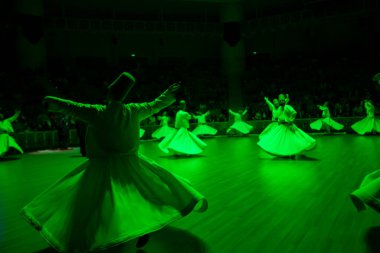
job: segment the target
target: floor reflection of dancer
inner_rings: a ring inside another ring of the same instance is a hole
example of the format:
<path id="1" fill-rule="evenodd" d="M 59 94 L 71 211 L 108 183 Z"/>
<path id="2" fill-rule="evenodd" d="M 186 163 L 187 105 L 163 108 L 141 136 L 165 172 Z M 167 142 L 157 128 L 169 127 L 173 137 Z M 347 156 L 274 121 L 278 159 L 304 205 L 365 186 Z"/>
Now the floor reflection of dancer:
<path id="1" fill-rule="evenodd" d="M 367 175 L 362 182 L 358 189 L 351 193 L 350 196 L 351 199 L 358 211 L 362 211 L 366 209 L 366 207 L 370 207 L 376 211 L 376 212 L 380 213 L 380 169 L 379 169 Z M 377 83 L 375 87 L 378 91 L 380 88 L 380 72 L 373 77 L 373 81 Z M 367 113 L 368 116 L 368 110 Z"/>
<path id="2" fill-rule="evenodd" d="M 197 114 L 199 115 L 193 115 L 193 118 L 197 119 L 198 123 L 197 127 L 192 131 L 192 133 L 198 136 L 210 135 L 214 135 L 217 133 L 217 129 L 211 127 L 207 125 L 206 117 L 210 115 L 210 110 L 203 114 L 199 113 Z"/>
<path id="3" fill-rule="evenodd" d="M 16 111 L 16 113 L 12 116 L 6 119 L 5 120 L 3 114 L 0 113 L 0 158 L 5 156 L 6 154 L 11 148 L 16 150 L 22 154 L 23 154 L 23 150 L 22 149 L 17 143 L 11 135 L 15 132 L 12 126 L 12 122 L 14 122 L 19 117 L 20 113 L 20 111 Z"/>
<path id="4" fill-rule="evenodd" d="M 234 122 L 227 130 L 227 134 L 235 132 L 245 135 L 247 135 L 253 128 L 254 127 L 244 122 L 242 119 L 247 113 L 248 111 L 248 107 L 246 107 L 244 111 L 240 110 L 237 113 L 229 109 L 229 113 L 234 116 Z"/>
<path id="5" fill-rule="evenodd" d="M 331 118 L 330 112 L 328 107 L 328 103 L 327 101 L 321 106 L 322 105 L 318 105 L 318 107 L 321 111 L 322 109 L 322 119 L 319 119 L 309 124 L 311 129 L 320 131 L 324 127 L 329 135 L 331 132 L 331 128 L 333 128 L 335 130 L 342 130 L 344 127 L 345 126 L 337 122 L 332 119 Z"/>
<path id="6" fill-rule="evenodd" d="M 361 135 L 363 135 L 367 133 L 370 133 L 375 134 L 376 132 L 380 132 L 380 119 L 376 119 L 374 113 L 375 115 L 375 108 L 371 100 L 365 98 L 364 102 L 364 106 L 366 110 L 367 116 L 367 117 L 357 122 L 351 126 L 354 131 Z"/>
<path id="7" fill-rule="evenodd" d="M 158 117 L 158 120 L 160 120 L 160 123 L 161 127 L 156 130 L 152 133 L 152 137 L 156 139 L 160 139 L 170 135 L 175 132 L 175 129 L 169 126 L 168 124 L 170 120 L 170 118 L 167 113 L 167 111 L 164 111 L 162 115 Z"/>
<path id="8" fill-rule="evenodd" d="M 86 138 L 87 152 L 89 159 L 50 187 L 22 209 L 21 213 L 42 235 L 51 245 L 60 252 L 85 252 L 103 250 L 138 237 L 136 247 L 142 247 L 147 243 L 149 238 L 148 234 L 162 228 L 170 223 L 180 219 L 194 211 L 205 211 L 207 207 L 207 202 L 204 197 L 191 186 L 188 181 L 171 173 L 153 161 L 139 153 L 139 122 L 175 102 L 174 95 L 179 88 L 177 84 L 171 86 L 160 96 L 150 103 L 138 103 L 122 104 L 135 81 L 134 77 L 124 71 L 108 88 L 108 103 L 104 105 L 83 104 L 54 97 L 44 97 L 50 111 L 64 113 L 85 121 L 88 125 Z"/>
<path id="9" fill-rule="evenodd" d="M 186 111 L 186 102 L 182 99 L 179 104 L 179 110 L 176 115 L 175 124 L 176 131 L 170 135 L 164 138 L 159 145 L 159 147 L 163 152 L 168 153 L 172 153 L 175 155 L 193 155 L 200 154 L 204 150 L 207 145 L 200 139 L 195 135 L 192 132 L 188 131 L 189 125 L 189 120 L 191 119 L 191 115 Z"/>
<path id="10" fill-rule="evenodd" d="M 277 98 L 273 99 L 273 105 L 268 98 L 269 97 L 264 97 L 265 100 L 269 108 L 272 113 L 272 123 L 271 123 L 260 133 L 259 138 L 260 139 L 265 135 L 269 133 L 271 130 L 275 129 L 278 125 L 278 113 L 277 111 L 279 107 L 279 102 Z"/>
<path id="11" fill-rule="evenodd" d="M 306 150 L 309 150 L 315 147 L 317 141 L 311 137 L 304 132 L 295 125 L 294 122 L 297 113 L 292 106 L 286 104 L 285 96 L 281 93 L 279 96 L 279 103 L 280 105 L 277 111 L 278 119 L 278 124 L 276 128 L 272 130 L 267 134 L 261 137 L 260 141 L 258 143 L 259 146 L 267 152 L 273 155 L 277 156 L 288 157 L 292 157 Z"/>

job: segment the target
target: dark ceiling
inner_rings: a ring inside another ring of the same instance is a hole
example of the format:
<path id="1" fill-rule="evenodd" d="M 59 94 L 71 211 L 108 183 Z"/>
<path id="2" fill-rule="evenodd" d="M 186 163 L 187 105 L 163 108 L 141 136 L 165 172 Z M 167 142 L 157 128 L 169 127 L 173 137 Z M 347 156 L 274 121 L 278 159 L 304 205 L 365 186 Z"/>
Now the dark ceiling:
<path id="1" fill-rule="evenodd" d="M 218 21 L 221 5 L 239 3 L 243 6 L 245 16 L 251 19 L 257 15 L 262 16 L 268 16 L 291 12 L 318 8 L 339 9 L 359 9 L 367 5 L 374 5 L 379 6 L 379 0 L 281 0 L 141 0 L 137 1 L 121 0 L 43 0 L 44 2 L 46 16 L 62 17 L 95 18 L 131 19 L 148 20 L 175 20 L 204 21 Z"/>

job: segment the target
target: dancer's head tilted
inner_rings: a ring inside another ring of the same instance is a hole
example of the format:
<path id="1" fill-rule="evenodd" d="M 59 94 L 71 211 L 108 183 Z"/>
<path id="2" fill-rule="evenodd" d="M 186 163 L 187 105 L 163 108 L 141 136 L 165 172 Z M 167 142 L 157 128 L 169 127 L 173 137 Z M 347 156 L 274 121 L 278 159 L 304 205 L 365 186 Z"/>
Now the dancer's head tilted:
<path id="1" fill-rule="evenodd" d="M 0 120 L 1 122 L 4 118 L 4 115 L 0 113 Z"/>
<path id="2" fill-rule="evenodd" d="M 374 81 L 378 83 L 376 84 L 380 84 L 380 73 L 378 73 L 374 75 L 373 80 Z"/>
<path id="3" fill-rule="evenodd" d="M 276 98 L 273 99 L 273 106 L 274 104 L 275 108 L 278 108 L 280 104 L 279 105 L 279 100 Z"/>
<path id="4" fill-rule="evenodd" d="M 281 106 L 284 106 L 286 102 L 285 97 L 285 95 L 283 94 L 279 94 L 278 98 L 279 102 L 280 107 Z"/>
<path id="5" fill-rule="evenodd" d="M 163 111 L 163 116 L 167 116 L 167 111 Z"/>
<path id="6" fill-rule="evenodd" d="M 325 101 L 323 105 L 323 106 L 327 107 L 328 105 L 328 101 Z"/>
<path id="7" fill-rule="evenodd" d="M 136 81 L 134 77 L 129 73 L 128 72 L 124 72 L 107 87 L 108 91 L 107 96 L 107 100 L 110 101 L 118 101 L 122 102 L 125 100 L 131 89 L 134 85 Z"/>
<path id="8" fill-rule="evenodd" d="M 186 109 L 186 101 L 185 100 L 181 100 L 179 103 L 179 106 L 178 106 L 180 110 L 181 110 L 185 111 Z"/>

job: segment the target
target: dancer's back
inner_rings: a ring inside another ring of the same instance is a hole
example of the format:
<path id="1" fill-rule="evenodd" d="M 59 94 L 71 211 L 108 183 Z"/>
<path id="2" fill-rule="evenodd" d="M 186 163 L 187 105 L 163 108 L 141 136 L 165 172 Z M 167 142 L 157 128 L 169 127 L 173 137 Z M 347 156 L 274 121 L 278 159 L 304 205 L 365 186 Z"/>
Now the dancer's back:
<path id="1" fill-rule="evenodd" d="M 86 142 L 86 149 L 87 147 L 89 157 L 103 156 L 127 153 L 137 151 L 139 143 L 139 121 L 151 115 L 147 113 L 149 105 L 147 103 L 137 104 L 124 104 L 114 101 L 105 106 L 92 107 L 97 112 L 90 118 L 86 118 L 89 124 L 87 129 Z"/>

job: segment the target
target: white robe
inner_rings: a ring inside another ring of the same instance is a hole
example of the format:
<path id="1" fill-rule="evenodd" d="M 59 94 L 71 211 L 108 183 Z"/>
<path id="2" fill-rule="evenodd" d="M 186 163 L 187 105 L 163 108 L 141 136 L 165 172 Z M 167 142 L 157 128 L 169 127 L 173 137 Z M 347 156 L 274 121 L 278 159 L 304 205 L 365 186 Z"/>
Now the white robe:
<path id="1" fill-rule="evenodd" d="M 124 104 L 114 101 L 107 105 L 97 105 L 83 104 L 47 96 L 48 101 L 55 104 L 59 107 L 58 111 L 76 117 L 87 123 L 86 147 L 88 160 L 58 181 L 24 207 L 21 213 L 42 235 L 57 251 L 84 252 L 102 250 L 157 230 L 195 210 L 203 212 L 207 209 L 207 202 L 201 194 L 191 187 L 188 181 L 171 173 L 153 161 L 139 154 L 139 122 L 173 103 L 175 99 L 166 92 L 154 101 L 147 103 L 138 103 Z"/>

